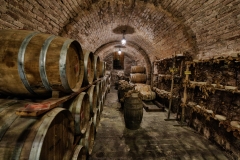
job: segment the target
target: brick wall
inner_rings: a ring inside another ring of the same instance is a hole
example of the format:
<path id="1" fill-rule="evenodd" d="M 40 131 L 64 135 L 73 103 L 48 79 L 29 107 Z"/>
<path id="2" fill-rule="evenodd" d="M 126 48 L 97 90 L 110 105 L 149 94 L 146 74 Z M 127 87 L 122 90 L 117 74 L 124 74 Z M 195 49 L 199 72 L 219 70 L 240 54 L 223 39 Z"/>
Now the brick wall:
<path id="1" fill-rule="evenodd" d="M 111 53 L 107 55 L 103 60 L 106 62 L 107 66 L 106 68 L 111 71 L 111 78 L 112 76 L 111 81 L 112 81 L 111 84 L 114 85 L 118 80 L 117 75 L 118 71 L 123 71 L 125 75 L 125 76 L 129 78 L 130 76 L 130 74 L 131 66 L 136 64 L 136 62 L 134 58 L 130 55 L 126 53 L 124 53 L 124 70 L 117 70 L 113 69 L 113 53 Z"/>
<path id="2" fill-rule="evenodd" d="M 169 12 L 186 26 L 185 31 L 188 32 L 193 32 L 194 40 L 196 41 L 191 43 L 194 44 L 195 42 L 195 48 L 198 58 L 206 58 L 215 56 L 215 57 L 219 56 L 232 54 L 240 52 L 240 15 L 240 0 L 203 0 L 197 1 L 181 0 L 177 2 L 170 0 L 164 0 L 159 2 L 161 6 Z"/>

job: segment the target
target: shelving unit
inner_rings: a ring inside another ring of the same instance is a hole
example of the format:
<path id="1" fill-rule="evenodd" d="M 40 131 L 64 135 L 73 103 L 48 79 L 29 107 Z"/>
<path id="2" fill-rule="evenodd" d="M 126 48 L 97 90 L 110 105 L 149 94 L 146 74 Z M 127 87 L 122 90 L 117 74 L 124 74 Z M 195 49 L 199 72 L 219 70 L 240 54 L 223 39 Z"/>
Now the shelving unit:
<path id="1" fill-rule="evenodd" d="M 191 111 L 192 112 L 198 113 L 199 114 L 206 118 L 205 119 L 209 121 L 214 119 L 214 120 L 218 121 L 219 125 L 223 125 L 224 127 L 225 129 L 226 127 L 227 132 L 233 132 L 234 137 L 237 137 L 235 138 L 240 139 L 240 121 L 234 121 L 238 123 L 239 123 L 239 127 L 234 127 L 236 126 L 231 125 L 231 121 L 225 119 L 225 117 L 220 115 L 221 116 L 217 115 L 220 117 L 224 117 L 224 119 L 218 118 L 215 113 L 211 110 L 204 108 L 206 107 L 201 106 L 198 104 L 194 102 L 188 102 L 187 106 Z"/>
<path id="2" fill-rule="evenodd" d="M 182 88 L 183 90 L 182 82 L 183 72 L 184 62 L 190 58 L 191 59 L 187 54 L 183 55 L 182 53 L 181 55 L 177 55 L 173 57 L 165 59 L 155 61 L 154 63 L 153 80 L 153 89 L 156 93 L 159 101 L 165 106 L 167 107 L 171 106 L 171 111 L 175 113 L 178 112 L 179 107 L 182 95 L 181 94 Z"/>
<path id="3" fill-rule="evenodd" d="M 238 90 L 236 86 L 227 86 L 219 85 L 219 86 L 216 84 L 207 84 L 207 82 L 198 82 L 190 81 L 188 87 L 191 88 L 195 88 L 197 85 L 197 87 L 201 87 L 205 86 L 206 87 L 210 89 L 208 90 L 216 90 L 228 92 L 239 94 L 240 94 L 240 90 Z"/>
<path id="4" fill-rule="evenodd" d="M 180 114 L 181 124 L 187 124 L 208 138 L 214 141 L 227 150 L 231 147 L 234 150 L 239 150 L 240 148 L 235 142 L 240 140 L 240 71 L 240 54 L 227 57 L 221 57 L 203 60 L 192 60 L 191 57 L 180 57 L 175 59 L 175 65 L 173 65 L 174 61 L 174 57 L 167 59 L 159 60 L 154 62 L 153 83 L 152 82 L 153 91 L 155 91 L 159 102 L 167 107 L 172 99 L 172 112 L 177 112 L 177 119 Z"/>
<path id="5" fill-rule="evenodd" d="M 235 145 L 235 141 L 239 141 L 240 137 L 240 125 L 237 127 L 230 124 L 233 122 L 240 124 L 240 79 L 240 59 L 239 55 L 234 57 L 222 57 L 205 60 L 197 60 L 189 61 L 184 64 L 189 67 L 189 71 L 188 78 L 190 79 L 185 78 L 184 83 L 186 87 L 186 104 L 185 102 L 186 110 L 186 114 L 184 120 L 191 126 L 206 136 L 210 139 L 215 139 L 213 140 L 224 148 L 228 148 L 228 146 L 237 150 L 239 150 L 239 146 Z"/>

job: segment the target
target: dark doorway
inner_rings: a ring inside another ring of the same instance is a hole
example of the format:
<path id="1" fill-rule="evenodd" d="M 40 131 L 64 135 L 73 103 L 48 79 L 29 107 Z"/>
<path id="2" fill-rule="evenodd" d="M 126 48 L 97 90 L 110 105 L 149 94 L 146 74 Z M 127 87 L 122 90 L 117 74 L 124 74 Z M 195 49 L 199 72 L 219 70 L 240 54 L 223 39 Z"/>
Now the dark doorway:
<path id="1" fill-rule="evenodd" d="M 113 69 L 122 70 L 124 69 L 124 54 L 122 51 L 120 55 L 118 52 L 114 52 L 113 55 Z"/>

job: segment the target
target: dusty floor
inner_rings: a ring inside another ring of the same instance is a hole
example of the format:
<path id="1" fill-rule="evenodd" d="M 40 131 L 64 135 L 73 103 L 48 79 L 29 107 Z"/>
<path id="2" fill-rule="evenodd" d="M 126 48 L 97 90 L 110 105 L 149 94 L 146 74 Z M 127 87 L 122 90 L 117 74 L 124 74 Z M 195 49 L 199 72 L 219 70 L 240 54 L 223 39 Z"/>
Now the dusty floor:
<path id="1" fill-rule="evenodd" d="M 144 109 L 141 127 L 137 130 L 130 130 L 125 128 L 123 113 L 120 109 L 120 104 L 117 99 L 117 90 L 111 87 L 111 92 L 107 96 L 101 118 L 96 137 L 92 155 L 88 159 L 93 160 L 99 159 L 102 160 L 123 160 L 121 159 L 130 160 L 153 160 L 151 159 L 160 160 L 227 160 L 232 159 L 229 155 L 189 127 L 180 127 L 176 121 L 165 121 L 168 112 L 146 112 Z"/>

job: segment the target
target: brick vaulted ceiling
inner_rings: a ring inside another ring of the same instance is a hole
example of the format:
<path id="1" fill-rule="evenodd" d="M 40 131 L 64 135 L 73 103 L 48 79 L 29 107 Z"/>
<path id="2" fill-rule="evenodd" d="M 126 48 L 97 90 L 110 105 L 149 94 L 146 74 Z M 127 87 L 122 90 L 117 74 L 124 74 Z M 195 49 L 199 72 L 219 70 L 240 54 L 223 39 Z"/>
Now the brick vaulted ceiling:
<path id="1" fill-rule="evenodd" d="M 240 0 L 4 0 L 0 0 L 0 29 L 20 29 L 37 30 L 41 32 L 53 34 L 71 38 L 79 41 L 84 49 L 90 50 L 94 52 L 97 51 L 100 56 L 105 56 L 104 50 L 109 50 L 121 40 L 122 36 L 121 31 L 126 28 L 126 38 L 129 44 L 124 49 L 127 53 L 137 57 L 136 53 L 145 58 L 148 64 L 157 59 L 169 57 L 175 53 L 184 53 L 188 52 L 198 58 L 204 58 L 222 55 L 227 55 L 240 52 Z M 142 51 L 138 53 L 138 48 Z"/>

